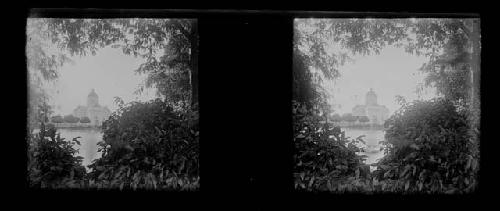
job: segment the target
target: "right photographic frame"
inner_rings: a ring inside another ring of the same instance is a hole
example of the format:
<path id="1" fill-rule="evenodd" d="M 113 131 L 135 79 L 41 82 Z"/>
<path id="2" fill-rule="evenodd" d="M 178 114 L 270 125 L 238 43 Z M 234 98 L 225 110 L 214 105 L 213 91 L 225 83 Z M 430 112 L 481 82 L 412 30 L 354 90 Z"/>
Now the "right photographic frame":
<path id="1" fill-rule="evenodd" d="M 480 77 L 481 37 L 479 16 L 470 15 L 466 17 L 440 18 L 427 17 L 381 18 L 294 18 L 293 69 L 293 140 L 294 144 L 293 167 L 294 190 L 308 192 L 355 193 L 371 194 L 386 193 L 419 194 L 465 194 L 475 192 L 478 188 L 478 176 L 480 156 Z"/>

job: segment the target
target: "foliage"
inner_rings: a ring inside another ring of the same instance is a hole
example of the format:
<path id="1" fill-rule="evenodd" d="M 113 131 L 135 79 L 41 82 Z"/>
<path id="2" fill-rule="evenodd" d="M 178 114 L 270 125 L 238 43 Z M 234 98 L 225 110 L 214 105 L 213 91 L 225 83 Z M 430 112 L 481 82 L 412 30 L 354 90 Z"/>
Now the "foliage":
<path id="1" fill-rule="evenodd" d="M 368 117 L 366 116 L 359 116 L 358 120 L 363 123 L 369 122 L 370 121 Z"/>
<path id="2" fill-rule="evenodd" d="M 320 103 L 325 102 L 324 92 L 322 92 L 322 89 L 318 80 L 321 79 L 317 73 L 315 74 L 308 70 L 310 65 L 305 55 L 299 51 L 296 47 L 294 47 L 293 54 L 293 93 L 293 99 L 299 102 L 305 104 L 308 108 L 312 108 L 315 105 L 322 104 Z"/>
<path id="3" fill-rule="evenodd" d="M 57 116 L 52 116 L 51 118 L 51 122 L 54 123 L 63 123 L 64 121 L 63 117 L 59 115 L 55 115 Z"/>
<path id="4" fill-rule="evenodd" d="M 89 166 L 92 170 L 89 174 L 90 184 L 99 188 L 142 189 L 163 189 L 167 190 L 188 189 L 195 189 L 199 187 L 199 145 L 198 113 L 191 111 L 176 111 L 161 100 L 157 99 L 146 103 L 134 102 L 127 105 L 119 104 L 120 109 L 112 114 L 103 124 L 103 141 L 99 143 L 99 150 L 103 153 L 101 158 L 96 160 Z"/>
<path id="5" fill-rule="evenodd" d="M 333 114 L 331 118 L 332 121 L 334 122 L 338 122 L 342 121 L 342 119 L 340 115 L 338 114 Z"/>
<path id="6" fill-rule="evenodd" d="M 379 163 L 374 180 L 362 180 L 358 178 L 346 177 L 334 180 L 343 184 L 337 186 L 336 191 L 384 192 L 388 191 L 457 192 L 470 192 L 477 186 L 478 148 L 478 123 L 471 124 L 472 120 L 477 122 L 479 111 L 477 94 L 471 96 L 469 91 L 478 85 L 479 59 L 480 43 L 478 23 L 471 19 L 297 19 L 295 24 L 294 49 L 294 92 L 293 99 L 299 102 L 313 105 L 306 108 L 315 108 L 325 101 L 326 94 L 321 85 L 322 79 L 331 80 L 340 77 L 337 67 L 350 60 L 351 55 L 359 54 L 366 55 L 379 52 L 385 46 L 392 45 L 405 48 L 408 53 L 425 56 L 430 60 L 420 69 L 428 74 L 424 85 L 435 86 L 445 99 L 409 104 L 402 98 L 397 99 L 405 106 L 389 120 L 386 126 L 391 127 L 386 134 L 388 141 L 384 142 L 387 156 Z M 341 118 L 346 121 L 353 121 L 352 115 L 346 115 Z M 322 160 L 307 164 L 315 166 L 322 165 Z M 328 146 L 323 146 L 320 150 L 327 150 Z M 312 187 L 302 184 L 303 189 Z M 475 108 L 470 109 L 469 104 L 474 104 Z M 298 120 L 294 118 L 294 124 L 298 124 Z M 367 120 L 359 117 L 360 122 Z M 311 185 L 317 183 L 311 179 Z"/>
<path id="7" fill-rule="evenodd" d="M 478 60 L 480 48 L 479 32 L 477 28 L 479 24 L 472 19 L 446 19 L 439 21 L 431 19 L 432 20 L 421 21 L 413 30 L 417 35 L 418 44 L 425 46 L 433 46 L 432 54 L 429 54 L 429 61 L 422 66 L 420 70 L 426 73 L 425 86 L 434 86 L 440 94 L 452 101 L 461 106 L 467 106 L 471 104 L 471 91 L 473 82 L 471 79 L 472 73 L 480 71 L 474 66 L 479 64 Z"/>
<path id="8" fill-rule="evenodd" d="M 86 171 L 82 164 L 82 157 L 74 155 L 79 152 L 73 148 L 75 144 L 80 145 L 77 137 L 70 141 L 65 141 L 56 130 L 53 126 L 46 129 L 43 123 L 39 133 L 30 134 L 28 138 L 28 176 L 29 186 L 33 188 L 70 188 L 81 187 Z"/>
<path id="9" fill-rule="evenodd" d="M 350 141 L 340 129 L 340 127 L 332 127 L 332 124 L 320 123 L 322 117 L 317 115 L 318 111 L 311 109 L 300 103 L 294 102 L 293 106 L 294 140 L 295 147 L 294 160 L 294 178 L 295 188 L 299 190 L 318 191 L 323 191 L 327 190 L 334 191 L 341 191 L 344 180 L 351 177 L 355 178 L 359 177 L 362 168 L 363 156 L 359 156 L 355 153 L 362 151 L 358 146 L 360 143 L 364 143 L 361 137 Z"/>
<path id="10" fill-rule="evenodd" d="M 352 113 L 346 113 L 342 115 L 342 120 L 348 122 L 350 122 L 351 123 L 356 121 L 357 119 L 357 117 L 352 115 Z"/>
<path id="11" fill-rule="evenodd" d="M 38 123 L 43 120 L 39 119 L 38 120 L 40 111 L 50 116 L 50 112 L 46 112 L 39 110 L 47 108 L 48 96 L 43 88 L 47 83 L 52 82 L 59 76 L 56 70 L 64 64 L 71 61 L 65 54 L 55 51 L 47 41 L 48 40 L 47 29 L 46 25 L 42 24 L 40 20 L 34 19 L 28 19 L 26 25 L 26 50 L 28 77 L 28 94 L 29 98 L 28 107 L 28 123 L 30 128 L 35 128 Z"/>
<path id="12" fill-rule="evenodd" d="M 343 65 L 346 61 L 350 61 L 351 55 L 359 54 L 366 55 L 373 53 L 379 53 L 382 48 L 389 45 L 393 45 L 397 47 L 404 47 L 408 53 L 425 56 L 430 60 L 420 69 L 427 74 L 425 86 L 436 86 L 438 92 L 457 103 L 467 106 L 472 85 L 470 78 L 471 72 L 478 77 L 480 42 L 478 24 L 474 19 L 297 19 L 295 23 L 294 51 L 300 51 L 294 54 L 302 56 L 293 58 L 302 60 L 305 65 L 304 69 L 312 74 L 317 70 L 323 74 L 308 86 L 317 90 L 301 92 L 323 92 L 323 90 L 316 88 L 323 78 L 330 80 L 340 77 L 338 66 Z M 297 87 L 307 89 L 305 84 Z M 307 72 L 301 75 L 308 76 Z"/>
<path id="13" fill-rule="evenodd" d="M 94 56 L 98 50 L 107 46 L 115 48 L 121 48 L 126 55 L 140 56 L 146 60 L 135 72 L 148 74 L 143 87 L 138 88 L 139 93 L 146 87 L 156 87 L 159 95 L 163 96 L 170 102 L 184 102 L 193 107 L 197 102 L 198 94 L 197 88 L 198 84 L 198 43 L 197 24 L 196 20 L 182 19 L 61 19 L 57 18 L 45 19 L 31 18 L 28 22 L 35 22 L 43 28 L 45 41 L 54 44 L 61 52 L 67 52 L 71 55 L 85 56 L 90 53 Z M 34 31 L 43 31 L 36 27 Z M 56 76 L 58 72 L 52 71 Z"/>
<path id="14" fill-rule="evenodd" d="M 81 120 L 79 118 L 72 115 L 65 115 L 63 119 L 65 121 L 63 122 L 70 123 L 77 123 Z"/>
<path id="15" fill-rule="evenodd" d="M 443 193 L 465 193 L 473 191 L 477 186 L 477 174 L 479 165 L 479 153 L 474 135 L 465 113 L 458 112 L 454 104 L 450 100 L 438 98 L 430 101 L 416 101 L 405 105 L 386 121 L 387 129 L 384 142 L 386 155 L 378 164 L 378 168 L 374 173 L 384 190 L 412 192 Z"/>
<path id="16" fill-rule="evenodd" d="M 89 123 L 92 121 L 88 118 L 90 117 L 85 117 L 87 116 L 83 117 L 80 119 L 80 123 Z"/>

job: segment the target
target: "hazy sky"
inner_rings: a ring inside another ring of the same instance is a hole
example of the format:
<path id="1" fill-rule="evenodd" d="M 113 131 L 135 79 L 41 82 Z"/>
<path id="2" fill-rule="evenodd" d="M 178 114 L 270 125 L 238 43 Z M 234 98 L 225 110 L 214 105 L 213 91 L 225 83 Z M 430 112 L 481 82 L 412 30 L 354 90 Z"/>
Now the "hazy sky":
<path id="1" fill-rule="evenodd" d="M 114 96 L 118 96 L 126 102 L 137 100 L 142 101 L 155 98 L 155 93 L 153 89 L 149 89 L 141 95 L 135 95 L 134 92 L 138 87 L 144 81 L 145 75 L 137 75 L 134 71 L 142 63 L 143 59 L 125 55 L 120 49 L 114 49 L 109 46 L 98 51 L 95 56 L 89 55 L 85 57 L 73 57 L 74 64 L 65 64 L 59 71 L 60 75 L 56 83 L 50 87 L 49 92 L 52 98 L 52 104 L 56 106 L 54 110 L 56 114 L 66 115 L 71 113 L 78 105 L 86 105 L 86 99 L 92 88 L 94 88 L 99 97 L 99 104 L 107 107 L 113 112 L 117 107 L 114 102 Z"/>
<path id="2" fill-rule="evenodd" d="M 339 104 L 341 107 L 335 107 L 335 111 L 340 114 L 352 112 L 352 108 L 357 104 L 364 104 L 366 94 L 371 87 L 376 92 L 378 99 L 378 103 L 386 106 L 391 114 L 400 107 L 395 100 L 395 95 L 402 95 L 408 100 L 418 99 L 416 92 L 417 84 L 423 82 L 424 75 L 418 69 L 428 60 L 424 57 L 419 57 L 406 53 L 403 48 L 398 48 L 389 46 L 381 51 L 379 55 L 361 56 L 355 56 L 353 62 L 340 67 L 341 77 L 333 82 L 325 82 L 325 88 L 334 96 L 328 101 L 332 104 Z M 435 90 L 427 88 L 421 97 L 427 99 L 434 97 Z"/>

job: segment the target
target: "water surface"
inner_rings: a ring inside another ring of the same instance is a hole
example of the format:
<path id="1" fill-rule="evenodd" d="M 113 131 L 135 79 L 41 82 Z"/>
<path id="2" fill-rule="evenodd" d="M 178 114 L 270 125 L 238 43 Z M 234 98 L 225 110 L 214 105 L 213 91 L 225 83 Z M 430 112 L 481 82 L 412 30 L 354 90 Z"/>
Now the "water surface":
<path id="1" fill-rule="evenodd" d="M 88 128 L 59 128 L 57 130 L 65 140 L 71 140 L 76 137 L 80 136 L 79 140 L 81 144 L 81 146 L 75 145 L 75 149 L 80 150 L 78 155 L 83 157 L 83 164 L 86 168 L 90 164 L 92 160 L 96 159 L 101 157 L 101 153 L 97 151 L 97 143 L 102 140 L 102 133 L 100 129 Z"/>
<path id="2" fill-rule="evenodd" d="M 375 163 L 384 156 L 384 152 L 379 149 L 383 146 L 378 143 L 384 140 L 385 131 L 378 129 L 374 129 L 366 128 L 368 129 L 348 128 L 342 128 L 345 132 L 346 136 L 353 138 L 357 138 L 358 136 L 365 135 L 362 140 L 366 142 L 366 147 L 364 152 L 359 153 L 359 154 L 368 156 L 364 163 L 369 164 Z"/>

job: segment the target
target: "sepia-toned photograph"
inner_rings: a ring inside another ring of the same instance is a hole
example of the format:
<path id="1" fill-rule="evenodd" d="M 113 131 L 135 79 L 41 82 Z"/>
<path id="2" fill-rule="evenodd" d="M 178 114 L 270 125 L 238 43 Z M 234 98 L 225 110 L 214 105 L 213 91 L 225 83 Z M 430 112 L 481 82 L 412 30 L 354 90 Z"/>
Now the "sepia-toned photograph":
<path id="1" fill-rule="evenodd" d="M 199 190 L 199 131 L 198 86 L 198 32 L 197 19 L 163 19 L 141 18 L 86 19 L 28 17 L 26 24 L 26 55 L 28 91 L 27 178 L 29 187 L 35 189 L 99 189 L 193 191 Z"/>
<path id="2" fill-rule="evenodd" d="M 423 194 L 458 194 L 471 193 L 477 190 L 479 165 L 480 75 L 480 57 L 481 51 L 479 18 L 335 18 L 329 19 L 299 18 L 294 20 L 293 64 L 293 140 L 295 148 L 293 156 L 294 189 L 298 191 L 315 192 L 375 194 L 382 193 Z"/>

